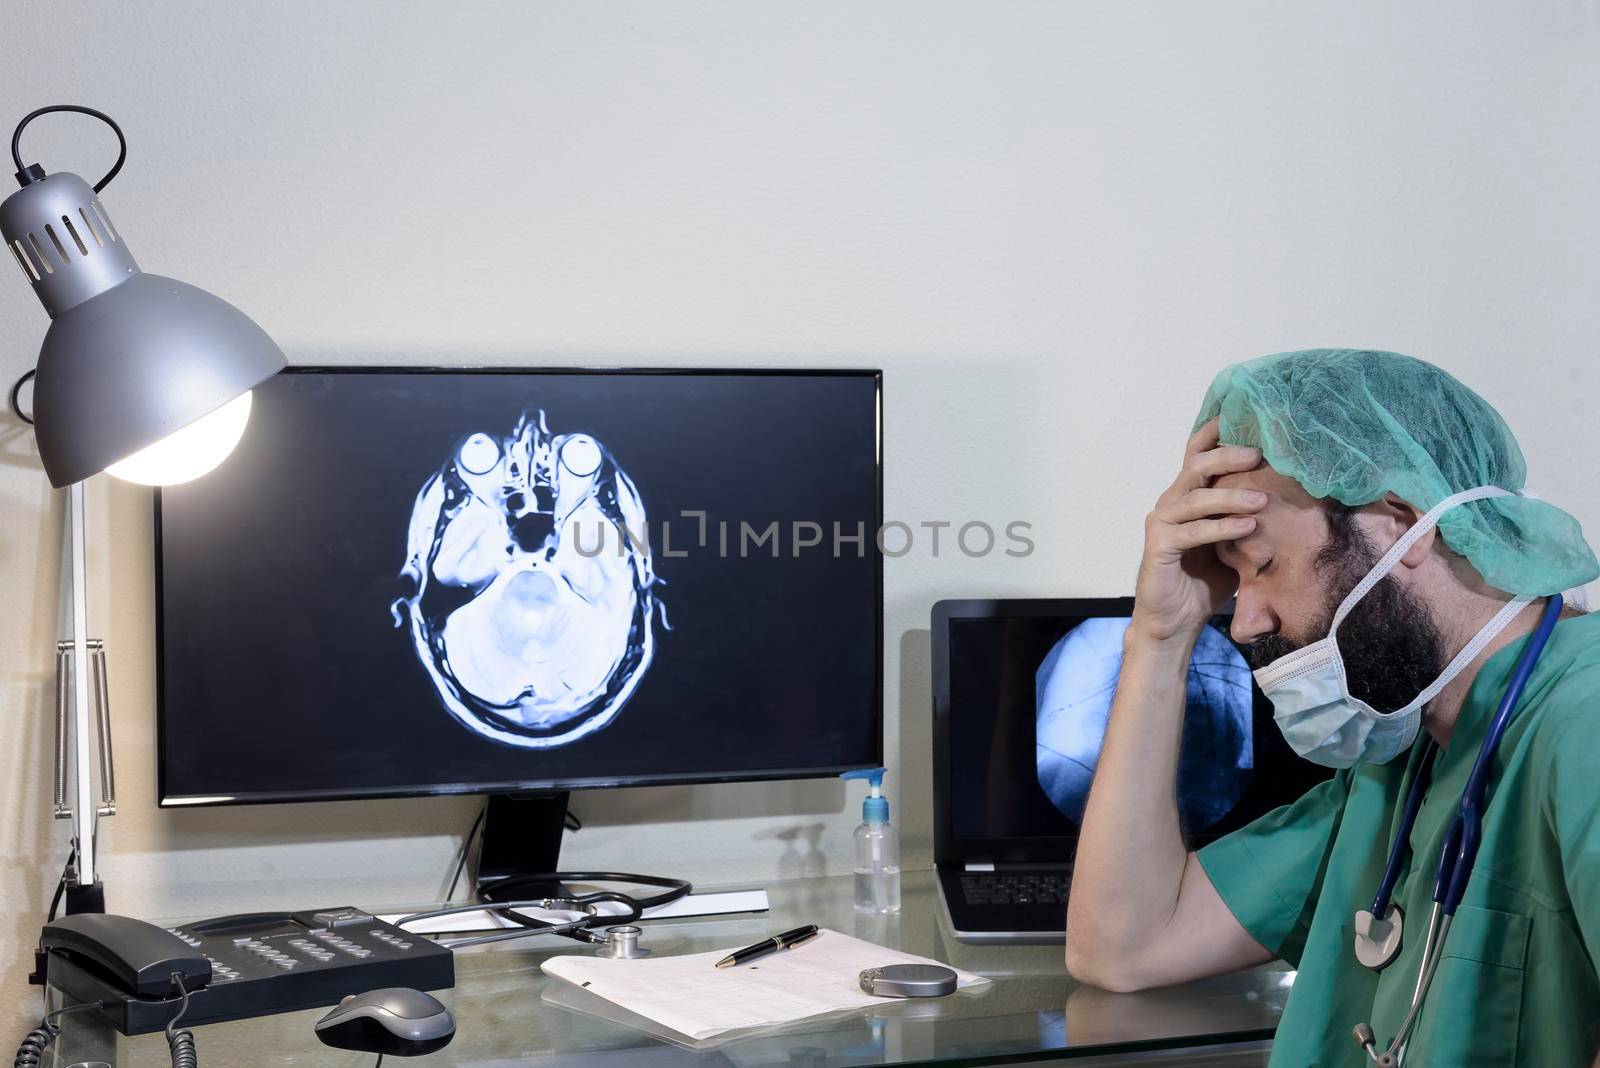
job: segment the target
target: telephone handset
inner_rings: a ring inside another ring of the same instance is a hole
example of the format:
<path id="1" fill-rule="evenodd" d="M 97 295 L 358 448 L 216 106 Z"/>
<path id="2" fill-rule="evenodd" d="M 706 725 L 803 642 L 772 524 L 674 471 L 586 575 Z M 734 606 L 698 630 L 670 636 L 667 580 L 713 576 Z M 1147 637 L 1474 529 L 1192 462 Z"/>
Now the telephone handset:
<path id="1" fill-rule="evenodd" d="M 192 1033 L 175 1028 L 190 1006 L 190 993 L 207 986 L 212 978 L 212 961 L 194 948 L 196 944 L 143 920 L 100 913 L 76 913 L 52 921 L 43 928 L 39 941 L 40 979 L 48 981 L 54 958 L 60 970 L 77 974 L 98 988 L 98 992 L 80 1003 L 47 1015 L 41 1026 L 28 1034 L 17 1054 L 16 1064 L 38 1064 L 60 1030 L 51 1018 L 65 1012 L 108 1007 L 113 999 L 124 1001 L 123 1012 L 131 1005 L 144 1005 L 147 1011 L 160 1013 L 174 1068 L 195 1068 L 199 1064 Z"/>
<path id="2" fill-rule="evenodd" d="M 39 947 L 43 954 L 62 953 L 101 973 L 126 992 L 143 997 L 166 998 L 180 993 L 172 978 L 174 974 L 182 976 L 182 988 L 191 993 L 211 982 L 212 963 L 179 937 L 150 923 L 128 917 L 105 914 L 84 913 L 64 916 L 43 927 Z"/>

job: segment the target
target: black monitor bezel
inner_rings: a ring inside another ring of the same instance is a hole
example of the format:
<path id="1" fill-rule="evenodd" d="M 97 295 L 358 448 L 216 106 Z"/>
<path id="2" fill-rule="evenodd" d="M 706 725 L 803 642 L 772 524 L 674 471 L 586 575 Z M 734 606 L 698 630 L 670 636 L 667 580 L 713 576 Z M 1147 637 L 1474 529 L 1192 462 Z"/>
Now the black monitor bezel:
<path id="1" fill-rule="evenodd" d="M 586 777 L 582 778 L 434 784 L 412 788 L 385 788 L 318 791 L 257 792 L 222 796 L 172 795 L 168 789 L 165 707 L 167 690 L 163 609 L 163 559 L 160 487 L 153 494 L 155 646 L 155 724 L 157 805 L 161 808 L 192 808 L 242 805 L 488 794 L 518 794 L 618 787 L 715 784 L 833 777 L 846 771 L 882 766 L 884 759 L 884 596 L 882 552 L 873 551 L 875 598 L 873 696 L 876 750 L 869 763 L 765 769 L 719 775 Z M 883 525 L 883 370 L 867 368 L 622 367 L 476 366 L 294 365 L 278 373 L 288 375 L 445 375 L 642 376 L 815 377 L 869 378 L 874 382 L 876 427 L 874 531 Z"/>
<path id="2" fill-rule="evenodd" d="M 1102 598 L 949 599 L 936 602 L 931 611 L 930 639 L 931 643 L 934 825 L 935 863 L 940 865 L 1061 863 L 1069 860 L 1077 841 L 1077 834 L 1050 836 L 961 838 L 954 834 L 950 748 L 952 704 L 950 678 L 950 626 L 951 620 L 1058 617 L 1131 616 L 1134 598 Z M 1187 836 L 1193 846 L 1221 836 L 1201 833 Z M 1212 618 L 1215 622 L 1232 618 L 1232 602 Z"/>

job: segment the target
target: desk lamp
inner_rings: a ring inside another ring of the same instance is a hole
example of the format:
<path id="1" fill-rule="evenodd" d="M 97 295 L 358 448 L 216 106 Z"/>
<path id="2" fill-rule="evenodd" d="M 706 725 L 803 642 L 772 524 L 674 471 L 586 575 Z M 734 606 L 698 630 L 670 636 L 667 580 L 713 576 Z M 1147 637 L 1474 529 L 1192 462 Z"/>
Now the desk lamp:
<path id="1" fill-rule="evenodd" d="M 72 637 L 57 647 L 56 816 L 74 819 L 74 856 L 63 879 L 69 911 L 103 911 L 103 893 L 96 875 L 95 833 L 98 816 L 114 814 L 103 644 L 86 635 L 84 480 L 99 472 L 147 485 L 174 484 L 198 477 L 220 464 L 241 438 L 250 413 L 250 390 L 286 366 L 285 356 L 268 335 L 240 310 L 199 288 L 140 270 L 97 195 L 122 169 L 127 143 L 117 123 L 100 111 L 75 105 L 57 105 L 36 110 L 21 119 L 10 144 L 20 189 L 0 203 L 0 235 L 51 318 L 35 369 L 19 380 L 10 397 L 19 417 L 33 424 L 44 469 L 53 487 L 68 489 L 68 522 L 71 528 Z M 53 112 L 78 112 L 102 120 L 116 133 L 120 150 L 114 166 L 92 187 L 79 176 L 24 163 L 19 147 L 23 129 L 34 119 Z M 101 752 L 102 805 L 93 801 L 90 777 L 89 653 L 93 652 Z M 68 664 L 71 678 L 74 797 L 69 806 L 66 795 Z M 32 417 L 22 415 L 17 394 L 28 377 L 34 377 Z"/>

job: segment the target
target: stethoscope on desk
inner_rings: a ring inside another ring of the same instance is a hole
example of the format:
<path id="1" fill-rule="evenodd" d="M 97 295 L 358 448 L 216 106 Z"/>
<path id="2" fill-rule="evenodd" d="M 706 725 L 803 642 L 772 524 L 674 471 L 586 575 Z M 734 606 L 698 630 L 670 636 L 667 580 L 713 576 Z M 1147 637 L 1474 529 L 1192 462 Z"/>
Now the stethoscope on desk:
<path id="1" fill-rule="evenodd" d="M 452 949 L 543 935 L 559 935 L 590 944 L 604 943 L 608 939 L 595 928 L 602 926 L 630 925 L 647 910 L 669 904 L 686 896 L 693 890 L 690 882 L 678 879 L 613 872 L 564 872 L 510 877 L 481 887 L 477 903 L 410 914 L 396 921 L 396 926 L 466 913 L 494 912 L 518 927 L 480 936 L 438 940 L 440 945 Z M 586 894 L 515 899 L 515 895 L 526 888 L 559 885 L 566 883 L 616 883 L 663 888 L 661 893 L 638 897 L 610 889 Z M 606 903 L 622 904 L 627 911 L 623 914 L 602 913 L 599 908 Z M 554 920 L 529 915 L 530 910 L 560 916 Z"/>
<path id="2" fill-rule="evenodd" d="M 1442 957 L 1442 948 L 1471 873 L 1480 842 L 1482 814 L 1490 768 L 1498 746 L 1528 680 L 1560 616 L 1564 598 L 1554 594 L 1548 602 L 1513 671 L 1473 765 L 1441 851 L 1432 899 L 1433 903 L 1412 1003 L 1393 1041 L 1380 1055 L 1371 1026 L 1365 1022 L 1354 1028 L 1354 1037 L 1373 1061 L 1384 1068 L 1399 1066 L 1406 1042 Z M 1355 915 L 1355 954 L 1362 964 L 1379 971 L 1400 953 L 1403 914 L 1390 900 L 1406 859 L 1406 847 L 1430 781 L 1438 747 L 1430 740 L 1419 763 L 1372 907 Z"/>

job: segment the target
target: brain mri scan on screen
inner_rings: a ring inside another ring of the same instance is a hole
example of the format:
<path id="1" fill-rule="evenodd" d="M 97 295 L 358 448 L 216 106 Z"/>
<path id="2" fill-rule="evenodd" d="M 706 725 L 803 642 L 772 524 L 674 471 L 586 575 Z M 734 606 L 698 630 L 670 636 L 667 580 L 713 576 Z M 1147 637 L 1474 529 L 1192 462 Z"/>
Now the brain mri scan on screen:
<path id="1" fill-rule="evenodd" d="M 1087 618 L 1060 638 L 1042 660 L 1036 674 L 1036 755 L 1039 784 L 1058 810 L 1074 821 L 1081 821 L 1110 714 L 1123 652 L 1123 637 L 1129 618 Z M 1247 663 L 1226 636 L 1208 625 L 1198 640 L 1188 669 L 1185 719 L 1179 764 L 1178 801 L 1181 825 L 1188 831 L 1204 831 L 1228 814 L 1243 796 L 1253 770 L 1252 679 Z"/>
<path id="2" fill-rule="evenodd" d="M 559 747 L 605 727 L 619 715 L 652 661 L 656 598 L 643 498 L 602 442 L 583 432 L 551 433 L 544 410 L 527 411 L 506 438 L 481 430 L 467 434 L 419 490 L 411 514 L 402 574 L 413 590 L 391 606 L 396 624 L 409 628 L 416 657 L 432 679 L 444 709 L 466 728 L 503 744 L 528 748 Z"/>
<path id="3" fill-rule="evenodd" d="M 807 552 L 788 551 L 796 523 L 847 531 L 881 525 L 880 375 L 873 371 L 811 371 L 293 367 L 256 390 L 250 427 L 222 469 L 161 493 L 156 501 L 158 794 L 169 805 L 570 789 L 824 774 L 882 763 L 882 558 L 870 536 L 838 553 L 826 538 Z M 766 534 L 763 543 L 740 546 L 743 530 Z"/>

